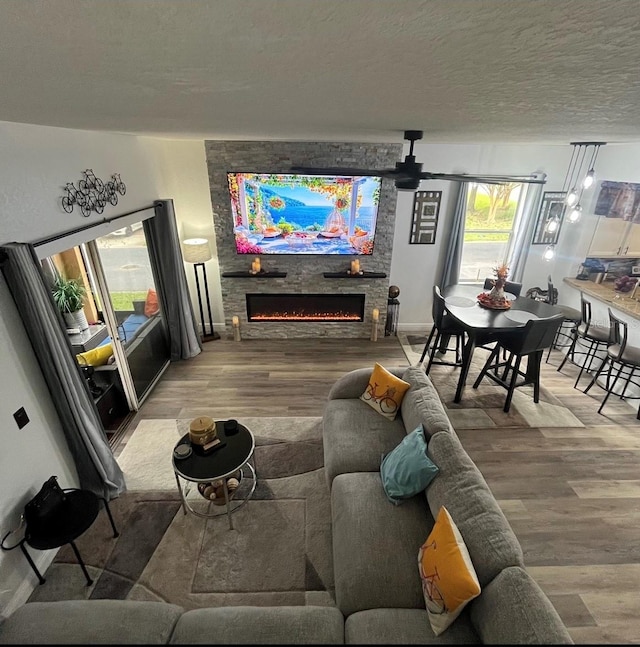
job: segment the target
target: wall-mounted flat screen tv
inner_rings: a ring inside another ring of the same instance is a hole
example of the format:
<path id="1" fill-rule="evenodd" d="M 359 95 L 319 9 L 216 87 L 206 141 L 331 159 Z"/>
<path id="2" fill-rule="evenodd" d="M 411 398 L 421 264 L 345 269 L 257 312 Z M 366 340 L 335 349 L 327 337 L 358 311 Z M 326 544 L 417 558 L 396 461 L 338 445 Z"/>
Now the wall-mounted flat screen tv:
<path id="1" fill-rule="evenodd" d="M 334 254 L 371 255 L 373 251 L 381 181 L 377 176 L 339 176 L 229 172 L 228 176 L 236 249 L 239 254 Z"/>

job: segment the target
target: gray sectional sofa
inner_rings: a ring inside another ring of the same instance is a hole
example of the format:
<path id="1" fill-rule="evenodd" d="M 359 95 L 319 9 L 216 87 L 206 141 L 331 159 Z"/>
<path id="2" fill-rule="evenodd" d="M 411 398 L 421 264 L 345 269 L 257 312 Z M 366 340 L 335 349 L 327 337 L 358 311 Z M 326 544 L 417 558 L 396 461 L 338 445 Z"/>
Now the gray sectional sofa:
<path id="1" fill-rule="evenodd" d="M 366 388 L 372 369 L 359 369 L 344 376 L 332 387 L 324 417 L 323 437 L 326 475 L 331 492 L 333 546 L 336 604 L 345 616 L 345 643 L 484 644 L 565 644 L 573 642 L 552 604 L 525 569 L 521 546 L 483 477 L 458 440 L 431 380 L 419 366 L 390 371 L 411 384 L 403 399 L 399 415 L 391 422 L 358 398 Z M 418 571 L 418 550 L 427 538 L 441 505 L 446 507 L 464 539 L 482 588 L 481 594 L 469 603 L 452 625 L 436 638 L 430 627 Z M 424 492 L 395 507 L 385 496 L 379 472 L 380 459 L 421 423 L 428 438 L 427 453 L 440 471 Z"/>
<path id="2" fill-rule="evenodd" d="M 412 385 L 404 397 L 399 416 L 390 422 L 359 399 L 367 384 L 372 369 L 360 369 L 344 375 L 331 389 L 324 416 L 324 448 L 327 479 L 331 492 L 336 607 L 311 606 L 287 607 L 223 607 L 185 611 L 178 606 L 157 602 L 102 600 L 27 603 L 0 624 L 0 644 L 343 644 L 465 644 L 556 644 L 573 642 L 554 608 L 524 567 L 521 547 L 484 479 L 459 442 L 433 386 L 420 367 L 391 370 Z M 444 633 L 436 637 L 431 630 L 423 598 L 417 560 L 418 550 L 429 534 L 441 504 L 446 506 L 464 538 L 483 590 Z M 421 423 L 430 437 L 427 452 L 440 471 L 425 492 L 395 506 L 385 497 L 379 473 L 380 459 Z"/>

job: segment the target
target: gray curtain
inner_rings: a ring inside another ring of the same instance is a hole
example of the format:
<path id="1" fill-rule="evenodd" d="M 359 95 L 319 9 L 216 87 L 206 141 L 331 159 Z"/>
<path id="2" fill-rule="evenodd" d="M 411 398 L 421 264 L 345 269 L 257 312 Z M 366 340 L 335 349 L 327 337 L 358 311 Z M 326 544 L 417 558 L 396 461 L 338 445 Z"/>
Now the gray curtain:
<path id="1" fill-rule="evenodd" d="M 522 282 L 528 254 L 536 225 L 537 215 L 543 191 L 544 184 L 529 184 L 522 208 L 522 212 L 518 220 L 519 225 L 514 237 L 507 261 L 509 268 L 509 281 Z M 546 173 L 533 173 L 532 177 L 539 179 L 546 179 Z"/>
<path id="2" fill-rule="evenodd" d="M 170 356 L 172 361 L 191 358 L 202 352 L 202 347 L 197 330 L 186 278 L 172 200 L 163 200 L 154 202 L 156 216 L 143 221 L 151 265 L 157 285 L 158 297 L 168 329 L 170 344 Z"/>
<path id="3" fill-rule="evenodd" d="M 465 221 L 468 191 L 468 183 L 464 182 L 459 182 L 455 209 L 448 235 L 446 247 L 446 252 L 440 278 L 439 285 L 443 288 L 448 286 L 457 284 L 459 279 L 459 273 L 462 257 Z"/>
<path id="4" fill-rule="evenodd" d="M 2 270 L 19 312 L 52 397 L 72 456 L 74 460 L 81 488 L 93 491 L 98 496 L 111 500 L 126 490 L 124 478 L 110 448 L 85 380 L 82 376 L 76 363 L 61 314 L 56 308 L 33 246 L 28 244 L 11 243 L 0 248 Z"/>

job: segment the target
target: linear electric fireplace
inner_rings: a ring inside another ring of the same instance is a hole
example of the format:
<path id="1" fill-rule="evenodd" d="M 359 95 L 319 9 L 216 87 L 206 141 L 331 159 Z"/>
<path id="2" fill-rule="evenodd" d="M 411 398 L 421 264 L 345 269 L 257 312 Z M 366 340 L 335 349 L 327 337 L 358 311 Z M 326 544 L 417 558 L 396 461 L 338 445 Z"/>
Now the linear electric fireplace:
<path id="1" fill-rule="evenodd" d="M 363 322 L 364 316 L 365 294 L 270 294 L 266 293 L 254 294 L 247 293 L 246 298 L 247 316 L 249 321 L 303 321 L 316 322 L 320 321 Z"/>

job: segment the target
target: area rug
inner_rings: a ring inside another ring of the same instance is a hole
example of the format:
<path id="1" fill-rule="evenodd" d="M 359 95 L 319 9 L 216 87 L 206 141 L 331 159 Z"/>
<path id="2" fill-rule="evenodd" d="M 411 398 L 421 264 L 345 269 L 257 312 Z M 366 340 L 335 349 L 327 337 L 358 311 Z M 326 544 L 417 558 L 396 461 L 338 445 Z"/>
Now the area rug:
<path id="1" fill-rule="evenodd" d="M 257 487 L 252 498 L 233 514 L 234 530 L 230 529 L 223 507 L 216 509 L 222 514 L 210 520 L 183 513 L 170 460 L 172 450 L 178 439 L 188 430 L 189 420 L 142 420 L 118 458 L 129 490 L 110 504 L 120 536 L 114 540 L 105 512 L 76 543 L 95 582 L 89 587 L 69 545 L 61 549 L 47 571 L 45 584 L 35 588 L 30 601 L 99 598 L 167 601 L 189 609 L 213 606 L 248 605 L 334 605 L 330 500 L 323 467 L 322 418 L 314 417 L 238 419 L 253 431 L 256 441 Z M 192 507 L 202 511 L 217 508 L 193 491 L 189 496 Z"/>
<path id="2" fill-rule="evenodd" d="M 504 389 L 487 379 L 483 380 L 477 389 L 472 388 L 473 382 L 481 370 L 488 356 L 488 352 L 482 348 L 475 350 L 463 395 L 460 403 L 453 403 L 460 369 L 452 366 L 433 364 L 430 371 L 430 377 L 442 401 L 454 429 L 478 429 L 503 426 L 514 427 L 584 427 L 583 423 L 544 385 L 544 363 L 540 392 L 540 403 L 533 403 L 533 386 L 518 387 L 514 392 L 510 410 L 507 414 L 503 410 L 506 394 Z M 418 365 L 429 333 L 421 334 L 398 333 L 398 338 L 405 354 L 411 365 Z M 443 358 L 438 353 L 436 359 Z"/>

